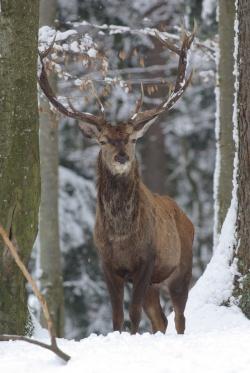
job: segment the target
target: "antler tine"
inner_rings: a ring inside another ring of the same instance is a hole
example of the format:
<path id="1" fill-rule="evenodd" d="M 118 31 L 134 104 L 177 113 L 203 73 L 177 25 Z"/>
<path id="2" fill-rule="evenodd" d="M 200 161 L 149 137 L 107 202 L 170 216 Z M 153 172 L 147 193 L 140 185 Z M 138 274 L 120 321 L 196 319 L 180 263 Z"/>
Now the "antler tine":
<path id="1" fill-rule="evenodd" d="M 187 80 L 186 78 L 187 56 L 188 58 L 187 54 L 190 48 L 194 38 L 194 32 L 191 33 L 193 34 L 188 35 L 184 32 L 184 36 L 181 49 L 180 54 L 177 72 L 177 76 L 174 89 L 172 93 L 169 97 L 167 101 L 162 104 L 162 107 L 166 109 L 164 110 L 169 110 L 177 101 L 183 94 L 191 81 L 193 73 L 193 71 L 192 70 Z"/>
<path id="2" fill-rule="evenodd" d="M 130 123 L 136 127 L 140 127 L 142 123 L 149 121 L 152 123 L 156 120 L 159 115 L 171 109 L 173 106 L 184 93 L 192 78 L 192 71 L 188 77 L 186 77 L 186 70 L 187 66 L 188 52 L 190 48 L 194 38 L 195 33 L 195 29 L 191 34 L 184 33 L 182 44 L 180 49 L 173 44 L 167 41 L 159 38 L 159 34 L 156 33 L 156 37 L 169 49 L 175 52 L 179 57 L 178 67 L 176 80 L 174 88 L 166 100 L 163 101 L 160 105 L 155 108 L 141 112 L 137 111 L 130 120 Z"/>
<path id="3" fill-rule="evenodd" d="M 53 106 L 61 113 L 66 116 L 85 122 L 95 125 L 99 128 L 103 125 L 105 121 L 103 116 L 96 116 L 90 113 L 77 111 L 77 110 L 73 108 L 72 104 L 69 105 L 71 109 L 71 111 L 60 102 L 58 100 L 49 83 L 46 71 L 44 64 L 44 58 L 47 57 L 51 50 L 55 41 L 55 37 L 47 50 L 43 53 L 39 52 L 40 59 L 42 67 L 40 77 L 37 79 L 43 92 Z"/>
<path id="4" fill-rule="evenodd" d="M 51 52 L 53 48 L 56 38 L 56 32 L 55 34 L 50 45 L 49 46 L 44 52 L 40 52 L 39 50 L 39 55 L 41 59 L 43 59 L 48 56 Z"/>
<path id="5" fill-rule="evenodd" d="M 181 85 L 185 78 L 187 63 L 187 53 L 190 48 L 194 38 L 194 33 L 190 34 L 192 35 L 186 35 L 188 34 L 184 33 L 184 36 L 181 49 L 180 52 L 180 56 L 178 66 L 177 77 L 174 91 L 178 91 L 180 89 L 180 85 Z"/>
<path id="6" fill-rule="evenodd" d="M 181 50 L 176 45 L 172 43 L 168 40 L 167 39 L 163 39 L 160 32 L 157 30 L 155 30 L 155 37 L 166 47 L 170 50 L 174 52 L 179 55 L 180 55 Z"/>

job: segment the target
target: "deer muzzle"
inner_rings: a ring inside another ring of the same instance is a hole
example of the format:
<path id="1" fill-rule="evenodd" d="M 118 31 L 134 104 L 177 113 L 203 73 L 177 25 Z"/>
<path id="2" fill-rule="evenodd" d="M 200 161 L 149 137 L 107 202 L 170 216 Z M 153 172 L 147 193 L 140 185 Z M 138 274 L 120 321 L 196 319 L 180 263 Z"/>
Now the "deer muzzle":
<path id="1" fill-rule="evenodd" d="M 119 163 L 122 164 L 126 164 L 124 163 L 128 162 L 129 158 L 127 154 L 124 152 L 119 152 L 116 156 L 115 154 L 114 160 Z"/>

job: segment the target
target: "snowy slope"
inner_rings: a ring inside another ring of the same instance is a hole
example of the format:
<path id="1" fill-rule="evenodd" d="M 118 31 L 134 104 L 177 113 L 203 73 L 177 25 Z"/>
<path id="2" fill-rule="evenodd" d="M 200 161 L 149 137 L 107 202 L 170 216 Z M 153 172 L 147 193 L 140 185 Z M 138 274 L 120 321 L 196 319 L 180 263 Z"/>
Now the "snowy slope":
<path id="1" fill-rule="evenodd" d="M 170 373 L 212 373 L 250 373 L 250 321 L 246 319 L 234 303 L 234 298 L 230 299 L 231 307 L 226 307 L 221 305 L 226 301 L 232 292 L 234 275 L 236 270 L 235 265 L 232 261 L 232 247 L 234 242 L 235 202 L 234 197 L 227 215 L 218 244 L 212 259 L 204 273 L 190 292 L 186 310 L 187 327 L 185 336 L 176 335 L 173 324 L 173 314 L 169 318 L 169 325 L 166 335 L 159 333 L 152 335 L 148 333 L 141 335 L 132 336 L 127 333 L 111 333 L 106 336 L 98 336 L 93 334 L 79 342 L 64 340 L 58 341 L 61 348 L 72 357 L 67 365 L 63 364 L 60 360 L 49 351 L 21 342 L 0 342 L 0 372 L 7 373 L 48 373 L 52 372 L 75 373 Z M 44 341 L 44 332 L 36 329 L 36 337 Z"/>
<path id="2" fill-rule="evenodd" d="M 186 310 L 187 326 L 185 335 L 176 335 L 173 324 L 173 314 L 169 318 L 169 325 L 166 335 L 159 333 L 152 335 L 148 333 L 132 336 L 127 333 L 112 332 L 106 336 L 92 334 L 79 342 L 63 340 L 58 341 L 61 348 L 72 357 L 67 366 L 49 351 L 21 342 L 0 342 L 0 372 L 13 373 L 48 373 L 52 372 L 75 373 L 170 373 L 212 373 L 250 373 L 250 323 L 235 305 L 228 307 L 220 305 L 228 296 L 232 288 L 233 268 L 230 264 L 230 250 L 226 249 L 226 237 L 229 232 L 226 228 L 221 236 L 221 241 L 212 259 L 205 272 L 190 292 Z M 44 339 L 44 332 L 36 328 L 36 338 Z"/>
<path id="3" fill-rule="evenodd" d="M 146 333 L 142 335 L 131 336 L 127 333 L 110 333 L 107 337 L 93 335 L 79 342 L 60 340 L 60 346 L 73 357 L 66 366 L 50 352 L 21 342 L 0 342 L 0 371 L 6 373 L 22 372 L 29 373 L 59 372 L 68 373 L 128 373 L 180 373 L 212 372 L 227 373 L 250 373 L 250 356 L 249 352 L 250 338 L 250 322 L 243 318 L 238 311 L 227 309 L 223 307 L 212 312 L 208 307 L 207 312 L 205 308 L 198 318 L 190 318 L 190 323 L 187 334 L 183 336 L 178 336 L 171 331 L 164 335 L 160 333 L 153 335 Z M 208 314 L 212 324 L 216 320 L 214 327 L 207 321 Z"/>
<path id="4" fill-rule="evenodd" d="M 221 276 L 216 284 L 216 276 L 212 288 L 212 278 L 218 269 L 225 273 L 231 269 L 226 265 L 227 257 L 218 266 L 218 258 L 215 254 L 215 259 L 210 264 L 205 273 L 191 291 L 186 309 L 187 327 L 185 335 L 176 335 L 173 323 L 173 314 L 169 318 L 169 326 L 166 334 L 159 333 L 152 335 L 148 333 L 132 336 L 127 333 L 114 332 L 105 336 L 93 334 L 79 342 L 63 340 L 58 341 L 61 348 L 73 358 L 66 365 L 50 352 L 23 342 L 0 342 L 0 372 L 17 373 L 48 373 L 52 372 L 75 373 L 171 373 L 212 373 L 250 373 L 250 356 L 249 352 L 250 340 L 250 321 L 245 318 L 236 306 L 226 307 L 217 304 L 222 296 L 212 289 L 221 289 L 232 286 L 227 276 Z M 37 331 L 37 336 L 44 340 L 44 332 Z"/>

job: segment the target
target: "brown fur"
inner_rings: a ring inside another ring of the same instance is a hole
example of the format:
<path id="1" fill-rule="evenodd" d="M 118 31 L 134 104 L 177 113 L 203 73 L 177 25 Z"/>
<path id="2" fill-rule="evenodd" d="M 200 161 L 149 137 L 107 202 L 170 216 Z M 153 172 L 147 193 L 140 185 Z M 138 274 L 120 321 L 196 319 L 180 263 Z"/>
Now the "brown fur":
<path id="1" fill-rule="evenodd" d="M 153 331 L 165 331 L 167 324 L 167 320 L 160 305 L 158 284 L 167 280 L 170 294 L 174 306 L 176 327 L 178 333 L 183 333 L 185 328 L 184 310 L 187 298 L 192 266 L 192 245 L 194 232 L 193 225 L 175 202 L 171 198 L 154 194 L 143 184 L 140 178 L 136 159 L 130 145 L 119 142 L 127 137 L 126 126 L 118 131 L 112 129 L 103 135 L 107 141 L 107 133 L 113 145 L 106 144 L 106 153 L 112 153 L 108 155 L 109 164 L 101 149 L 97 164 L 97 203 L 95 233 L 95 241 L 101 260 L 111 299 L 113 314 L 113 325 L 115 330 L 122 330 L 123 322 L 123 301 L 124 281 L 130 281 L 134 284 L 130 310 L 131 328 L 132 333 L 136 333 L 138 330 L 142 307 L 150 319 Z M 131 163 L 128 172 L 118 173 L 113 172 L 111 159 L 120 151 L 123 146 L 122 151 L 128 154 Z M 113 140 L 118 139 L 118 146 Z M 130 133 L 128 139 L 134 136 Z"/>

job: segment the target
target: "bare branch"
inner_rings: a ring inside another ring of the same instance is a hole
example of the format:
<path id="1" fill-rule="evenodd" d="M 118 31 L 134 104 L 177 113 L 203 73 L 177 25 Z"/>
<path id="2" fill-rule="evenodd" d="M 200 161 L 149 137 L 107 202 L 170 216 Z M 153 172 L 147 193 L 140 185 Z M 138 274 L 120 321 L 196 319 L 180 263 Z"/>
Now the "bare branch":
<path id="1" fill-rule="evenodd" d="M 49 350 L 54 353 L 63 360 L 67 362 L 68 361 L 69 361 L 71 357 L 58 348 L 57 344 L 55 345 L 51 345 L 32 339 L 27 337 L 15 335 L 0 335 L 0 341 L 18 341 L 16 340 L 22 341 L 39 346 L 48 350 Z"/>
<path id="2" fill-rule="evenodd" d="M 17 250 L 13 244 L 10 240 L 7 233 L 0 224 L 0 234 L 5 244 L 9 250 L 17 265 L 21 271 L 23 275 L 32 287 L 34 293 L 37 297 L 40 303 L 48 328 L 51 340 L 51 346 L 43 343 L 26 337 L 20 336 L 0 335 L 0 341 L 9 340 L 22 340 L 31 343 L 35 344 L 48 349 L 52 351 L 64 360 L 66 361 L 70 360 L 70 356 L 61 351 L 57 345 L 56 338 L 55 330 L 54 328 L 52 319 L 50 315 L 46 300 L 45 299 L 38 288 L 34 280 L 28 271 L 26 267 L 18 254 Z"/>

